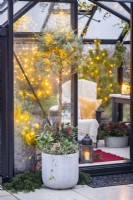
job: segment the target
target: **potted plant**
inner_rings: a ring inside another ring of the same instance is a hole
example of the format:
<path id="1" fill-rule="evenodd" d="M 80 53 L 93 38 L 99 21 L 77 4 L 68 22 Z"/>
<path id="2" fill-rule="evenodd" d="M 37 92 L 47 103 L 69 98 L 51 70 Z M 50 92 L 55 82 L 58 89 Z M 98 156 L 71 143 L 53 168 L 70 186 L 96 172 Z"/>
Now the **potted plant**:
<path id="1" fill-rule="evenodd" d="M 107 147 L 116 148 L 120 148 L 128 146 L 129 130 L 129 125 L 125 124 L 127 123 L 121 122 L 108 122 L 110 123 L 105 123 L 100 125 L 99 130 L 99 136 L 100 138 L 103 137 L 105 142 L 105 146 Z"/>
<path id="2" fill-rule="evenodd" d="M 44 128 L 43 132 L 42 132 L 36 136 L 37 147 L 42 151 L 42 179 L 44 184 L 48 187 L 56 189 L 63 189 L 70 188 L 76 185 L 78 181 L 79 173 L 79 168 L 78 166 L 79 160 L 78 145 L 76 140 L 75 139 L 75 133 L 77 132 L 77 128 L 70 126 L 72 125 L 66 124 L 62 124 L 62 127 L 60 131 L 57 124 L 51 126 L 47 124 L 46 124 Z"/>
<path id="3" fill-rule="evenodd" d="M 67 124 L 62 125 L 62 93 L 63 73 L 67 70 L 71 71 L 71 67 L 75 70 L 71 73 L 73 73 L 78 70 L 78 66 L 82 60 L 82 50 L 83 46 L 82 41 L 72 30 L 63 30 L 59 29 L 55 30 L 50 29 L 43 32 L 38 36 L 38 42 L 40 51 L 38 61 L 39 59 L 39 63 L 38 68 L 42 73 L 48 74 L 52 74 L 53 77 L 57 76 L 59 83 L 59 107 L 58 109 L 59 113 L 58 124 L 54 125 L 46 125 L 42 133 L 39 136 L 38 134 L 36 139 L 38 148 L 42 150 L 42 179 L 45 185 L 51 188 L 61 189 L 73 187 L 78 181 L 79 168 L 78 166 L 79 160 L 78 145 L 75 139 L 77 128 L 71 126 Z"/>

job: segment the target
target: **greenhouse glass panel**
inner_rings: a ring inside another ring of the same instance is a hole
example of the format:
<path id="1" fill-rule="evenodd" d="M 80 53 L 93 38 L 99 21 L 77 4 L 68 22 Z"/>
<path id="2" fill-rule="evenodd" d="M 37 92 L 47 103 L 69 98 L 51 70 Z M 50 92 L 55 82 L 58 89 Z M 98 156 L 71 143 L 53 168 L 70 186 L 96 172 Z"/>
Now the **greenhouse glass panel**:
<path id="1" fill-rule="evenodd" d="M 7 6 L 7 0 L 0 0 L 0 11 L 2 12 Z"/>
<path id="2" fill-rule="evenodd" d="M 20 18 L 18 22 L 15 23 L 15 32 L 27 32 L 25 31 L 32 32 L 39 32 L 43 29 L 47 28 L 51 28 L 59 26 L 70 27 L 70 5 L 68 4 L 62 4 L 64 5 L 57 3 L 37 3 L 34 7 L 21 18 Z"/>
<path id="3" fill-rule="evenodd" d="M 7 17 L 8 13 L 7 7 L 8 5 L 6 1 L 5 4 L 2 5 L 5 7 L 2 7 L 2 11 L 0 8 L 1 13 L 0 14 L 0 25 L 2 25 L 7 21 Z M 25 6 L 30 2 L 28 1 L 15 1 L 14 4 L 14 8 L 13 6 L 14 11 L 14 15 L 19 12 L 23 7 L 24 9 L 24 5 Z"/>
<path id="4" fill-rule="evenodd" d="M 102 99 L 102 105 L 104 108 L 104 113 L 102 113 L 102 119 L 101 123 L 107 123 L 112 120 L 111 101 L 110 95 L 113 94 L 120 94 L 120 81 L 118 84 L 117 75 L 118 67 L 118 62 L 115 61 L 116 58 L 114 54 L 116 45 L 106 45 L 100 44 L 99 40 L 96 41 L 92 44 L 85 44 L 84 47 L 84 51 L 83 56 L 87 64 L 85 70 L 83 70 L 79 74 L 79 78 L 83 78 L 93 82 L 97 83 L 97 98 L 98 100 Z M 130 160 L 130 147 L 127 147 L 123 149 L 123 154 L 121 154 L 120 149 L 121 148 L 112 148 L 112 149 L 107 145 L 106 144 L 104 136 L 102 131 L 101 124 L 98 131 L 98 149 L 100 149 L 100 151 L 104 151 L 106 148 L 107 152 L 109 152 L 122 157 L 127 158 L 128 163 Z M 125 80 L 129 81 L 129 63 L 130 59 L 129 58 L 130 52 L 129 45 L 126 45 L 126 52 L 122 63 L 123 63 L 122 67 L 124 75 L 124 82 Z M 80 110 L 82 110 L 81 117 L 85 116 L 85 109 L 88 105 L 87 113 L 88 112 L 89 106 L 89 100 L 84 98 L 82 98 L 82 102 L 80 99 Z M 116 160 L 112 162 L 111 159 L 109 162 L 105 162 L 99 161 L 99 164 L 94 158 L 93 162 L 93 166 L 100 164 L 106 165 L 118 163 L 124 163 L 125 161 L 121 159 L 121 160 L 117 161 L 118 157 Z M 128 105 L 124 105 L 124 112 L 123 110 L 124 117 L 124 121 L 129 122 L 130 122 L 130 106 Z M 93 132 L 91 136 L 93 142 L 95 143 L 95 129 L 93 129 Z M 94 151 L 95 153 L 98 151 L 96 150 L 94 145 Z M 85 129 L 86 124 L 84 122 L 84 131 Z M 92 162 L 91 164 L 87 166 L 92 166 Z M 84 112 L 84 116 L 83 116 L 83 112 Z"/>
<path id="5" fill-rule="evenodd" d="M 7 9 L 4 13 L 0 14 L 0 25 L 4 24 L 5 21 L 6 23 L 7 19 Z"/>
<path id="6" fill-rule="evenodd" d="M 130 15 L 119 3 L 115 2 L 104 2 L 100 1 L 102 2 L 99 1 L 100 3 L 111 9 L 116 12 L 121 14 L 129 19 L 130 17 Z"/>
<path id="7" fill-rule="evenodd" d="M 7 10 L 6 12 L 7 6 L 7 1 L 5 0 L 0 0 L 0 25 L 2 25 L 4 21 L 5 22 L 7 19 Z"/>
<path id="8" fill-rule="evenodd" d="M 14 14 L 15 14 L 26 5 L 31 1 L 16 1 L 14 4 Z"/>
<path id="9" fill-rule="evenodd" d="M 44 22 L 48 14 L 49 6 L 50 8 L 50 4 L 49 2 L 47 6 L 46 7 L 44 12 L 45 3 L 38 3 L 24 15 L 20 18 L 19 19 L 14 25 L 14 31 L 17 32 L 40 32 L 42 27 L 42 25 Z"/>
<path id="10" fill-rule="evenodd" d="M 24 148 L 21 140 L 22 136 L 26 144 L 28 144 L 30 137 L 33 136 L 34 138 L 35 131 L 42 128 L 48 119 L 49 118 L 50 122 L 53 123 L 57 122 L 59 117 L 58 112 L 59 90 L 59 81 L 58 72 L 51 73 L 53 66 L 57 65 L 56 61 L 51 59 L 53 51 L 47 51 L 44 55 L 39 45 L 39 37 L 36 36 L 42 31 L 46 31 L 42 37 L 46 44 L 50 47 L 49 43 L 52 41 L 54 48 L 56 48 L 54 44 L 56 37 L 57 32 L 61 38 L 63 34 L 57 30 L 69 30 L 71 26 L 71 4 L 51 2 L 39 2 L 18 20 L 14 24 L 14 51 L 16 56 L 14 56 L 14 98 L 15 116 L 14 120 L 15 124 L 15 171 L 20 171 L 24 170 L 29 167 L 31 162 L 28 158 L 32 153 L 32 148 L 30 153 L 27 148 Z M 62 119 L 65 123 L 66 118 L 71 122 L 71 111 L 70 107 L 71 99 L 68 103 L 64 98 L 64 105 L 62 115 Z M 70 74 L 71 68 L 70 70 L 71 65 L 69 63 L 69 69 L 67 68 L 63 69 L 63 83 L 71 79 Z M 58 54 L 61 56 L 67 55 L 66 56 L 69 61 L 70 52 L 66 50 L 66 54 Z M 57 44 L 57 52 L 62 52 L 62 45 Z M 60 62 L 60 66 L 68 66 L 67 61 L 63 61 L 65 62 Z M 20 166 L 19 160 L 23 160 L 23 165 Z M 68 91 L 69 98 L 72 92 Z M 29 139 L 25 137 L 26 132 Z M 66 38 L 70 36 L 66 33 Z M 53 32 L 48 32 L 48 30 L 52 30 Z M 18 58 L 19 62 L 17 61 L 16 57 Z"/>
<path id="11" fill-rule="evenodd" d="M 61 26 L 63 28 L 67 28 L 69 27 L 70 29 L 70 4 L 64 3 L 54 3 L 54 5 L 51 13 L 49 10 L 48 16 L 49 14 L 49 19 L 46 25 L 46 28 L 53 28 L 59 27 Z M 45 28 L 43 24 L 43 27 L 41 28 Z"/>
<path id="12" fill-rule="evenodd" d="M 130 3 L 125 3 L 126 4 L 130 9 Z"/>
<path id="13" fill-rule="evenodd" d="M 94 16 L 94 19 L 96 20 L 100 20 L 100 22 L 94 21 L 93 19 L 92 19 L 90 24 L 86 35 L 85 38 L 94 39 L 98 38 L 99 39 L 117 39 L 119 36 L 121 32 L 121 30 L 118 26 L 118 25 L 121 21 L 120 19 L 112 14 L 111 15 L 107 15 L 107 12 L 103 9 L 100 10 L 102 11 L 97 10 Z"/>
<path id="14" fill-rule="evenodd" d="M 130 32 L 125 36 L 124 40 L 126 41 L 130 41 Z"/>

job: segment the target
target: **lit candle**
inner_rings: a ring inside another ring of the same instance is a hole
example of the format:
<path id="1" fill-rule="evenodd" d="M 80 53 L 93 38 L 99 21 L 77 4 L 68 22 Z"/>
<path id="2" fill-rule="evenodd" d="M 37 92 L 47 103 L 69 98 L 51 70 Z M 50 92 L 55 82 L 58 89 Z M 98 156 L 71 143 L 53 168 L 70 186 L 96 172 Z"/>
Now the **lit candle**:
<path id="1" fill-rule="evenodd" d="M 130 87 L 127 83 L 123 83 L 122 86 L 122 94 L 130 94 Z"/>
<path id="2" fill-rule="evenodd" d="M 84 154 L 85 161 L 86 160 L 90 160 L 90 152 L 89 151 L 85 151 Z"/>

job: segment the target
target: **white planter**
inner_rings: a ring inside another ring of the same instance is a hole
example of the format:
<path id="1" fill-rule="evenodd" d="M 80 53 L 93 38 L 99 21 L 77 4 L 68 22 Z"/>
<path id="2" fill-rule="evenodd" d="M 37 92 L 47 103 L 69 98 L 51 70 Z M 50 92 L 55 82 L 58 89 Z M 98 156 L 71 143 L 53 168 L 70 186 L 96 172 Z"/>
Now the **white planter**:
<path id="1" fill-rule="evenodd" d="M 63 155 L 54 155 L 43 153 L 42 154 L 42 178 L 44 185 L 50 188 L 57 189 L 65 189 L 74 187 L 77 183 L 79 178 L 79 152 L 76 152 L 78 153 Z"/>
<path id="2" fill-rule="evenodd" d="M 116 137 L 114 136 L 106 136 L 104 139 L 105 143 L 105 147 L 116 148 L 123 148 L 128 146 L 128 140 L 129 136 Z"/>

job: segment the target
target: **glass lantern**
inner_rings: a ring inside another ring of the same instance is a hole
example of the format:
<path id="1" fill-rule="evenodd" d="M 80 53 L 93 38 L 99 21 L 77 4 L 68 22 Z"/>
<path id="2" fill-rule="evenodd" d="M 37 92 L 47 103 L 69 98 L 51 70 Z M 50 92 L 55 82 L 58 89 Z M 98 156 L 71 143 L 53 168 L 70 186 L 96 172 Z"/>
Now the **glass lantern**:
<path id="1" fill-rule="evenodd" d="M 93 161 L 93 151 L 92 140 L 87 133 L 86 136 L 81 140 L 80 149 L 80 163 L 92 163 Z"/>

